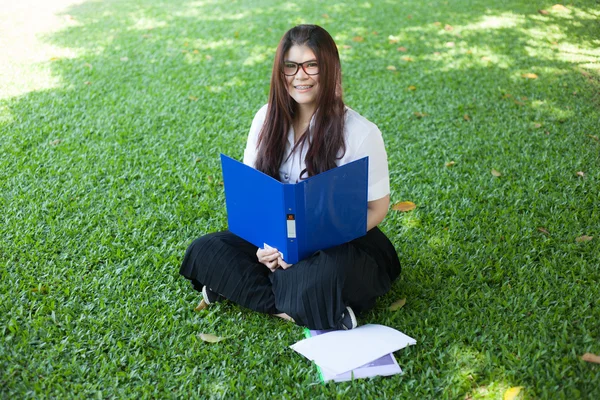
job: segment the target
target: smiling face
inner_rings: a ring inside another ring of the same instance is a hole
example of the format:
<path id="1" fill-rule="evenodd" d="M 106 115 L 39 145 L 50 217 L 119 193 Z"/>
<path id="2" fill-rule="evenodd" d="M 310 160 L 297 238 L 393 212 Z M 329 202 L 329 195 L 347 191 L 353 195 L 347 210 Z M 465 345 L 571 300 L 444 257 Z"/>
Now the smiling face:
<path id="1" fill-rule="evenodd" d="M 301 66 L 294 76 L 285 76 L 288 92 L 292 98 L 296 101 L 301 108 L 312 113 L 316 109 L 317 101 L 317 96 L 319 92 L 319 75 L 308 75 Z M 293 45 L 284 56 L 284 63 L 291 62 L 298 64 L 304 63 L 308 61 L 317 61 L 315 54 L 310 48 L 305 45 Z M 310 65 L 308 63 L 303 65 L 310 73 Z"/>

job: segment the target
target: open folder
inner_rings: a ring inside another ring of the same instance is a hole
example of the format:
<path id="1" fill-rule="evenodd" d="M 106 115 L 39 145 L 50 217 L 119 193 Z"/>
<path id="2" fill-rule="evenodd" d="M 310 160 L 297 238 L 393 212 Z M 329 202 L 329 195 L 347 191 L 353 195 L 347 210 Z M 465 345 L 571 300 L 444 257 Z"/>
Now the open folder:
<path id="1" fill-rule="evenodd" d="M 285 261 L 292 264 L 310 256 L 315 252 L 350 241 L 366 234 L 368 177 L 368 157 L 351 162 L 293 184 L 285 184 L 259 171 L 221 153 L 221 160 L 225 192 L 229 230 L 258 247 L 267 245 L 278 249 Z"/>

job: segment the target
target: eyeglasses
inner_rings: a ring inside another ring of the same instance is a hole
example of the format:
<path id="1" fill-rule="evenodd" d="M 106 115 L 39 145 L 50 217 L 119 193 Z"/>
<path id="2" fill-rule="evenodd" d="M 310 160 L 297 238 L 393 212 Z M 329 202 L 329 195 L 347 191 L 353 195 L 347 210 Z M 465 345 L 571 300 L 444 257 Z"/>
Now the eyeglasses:
<path id="1" fill-rule="evenodd" d="M 319 73 L 319 69 L 318 64 L 316 60 L 311 60 L 301 63 L 297 63 L 289 61 L 284 62 L 283 72 L 285 76 L 295 76 L 301 66 L 303 70 L 307 75 L 316 75 Z"/>

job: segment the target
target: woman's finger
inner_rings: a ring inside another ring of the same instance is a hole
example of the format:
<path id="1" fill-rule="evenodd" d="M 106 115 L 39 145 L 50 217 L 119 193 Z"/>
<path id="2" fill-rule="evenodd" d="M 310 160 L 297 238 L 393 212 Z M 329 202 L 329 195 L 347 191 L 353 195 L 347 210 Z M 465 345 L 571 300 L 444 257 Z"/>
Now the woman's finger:
<path id="1" fill-rule="evenodd" d="M 274 262 L 276 263 L 278 256 L 279 255 L 268 255 L 270 256 L 265 256 L 261 258 L 258 259 L 258 261 L 264 264 Z"/>
<path id="2" fill-rule="evenodd" d="M 277 260 L 272 260 L 274 261 L 267 262 L 266 264 L 269 269 L 273 272 L 279 267 Z"/>
<path id="3" fill-rule="evenodd" d="M 278 254 L 278 253 L 277 249 L 263 249 L 259 248 L 256 254 L 258 259 L 265 259 L 263 258 L 271 255 Z"/>
<path id="4" fill-rule="evenodd" d="M 279 257 L 277 260 L 279 266 L 284 269 L 287 269 L 293 265 L 294 264 L 289 264 L 283 260 L 283 259 Z"/>
<path id="5" fill-rule="evenodd" d="M 269 255 L 265 257 L 268 261 L 275 261 L 279 258 L 279 254 L 278 253 L 274 253 L 274 254 Z"/>

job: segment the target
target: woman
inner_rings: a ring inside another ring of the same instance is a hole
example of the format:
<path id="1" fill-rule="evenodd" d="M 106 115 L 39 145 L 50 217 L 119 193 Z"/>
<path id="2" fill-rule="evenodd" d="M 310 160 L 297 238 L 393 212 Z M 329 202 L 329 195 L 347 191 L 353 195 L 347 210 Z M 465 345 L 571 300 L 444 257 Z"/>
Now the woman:
<path id="1" fill-rule="evenodd" d="M 194 241 L 187 250 L 180 272 L 203 294 L 201 308 L 225 298 L 251 309 L 285 318 L 312 329 L 351 329 L 357 326 L 355 312 L 371 309 L 377 298 L 388 291 L 401 270 L 395 248 L 377 226 L 386 216 L 389 206 L 389 183 L 387 158 L 381 133 L 375 125 L 344 105 L 342 98 L 340 59 L 335 42 L 323 28 L 313 25 L 300 25 L 288 31 L 280 41 L 275 57 L 268 104 L 260 109 L 253 120 L 243 162 L 285 183 L 292 183 L 369 155 L 367 234 L 348 243 L 318 252 L 294 265 L 287 264 L 276 249 L 260 249 L 228 231 L 209 234 Z"/>

